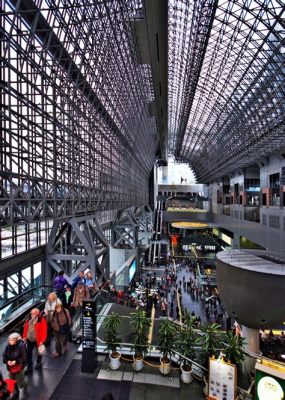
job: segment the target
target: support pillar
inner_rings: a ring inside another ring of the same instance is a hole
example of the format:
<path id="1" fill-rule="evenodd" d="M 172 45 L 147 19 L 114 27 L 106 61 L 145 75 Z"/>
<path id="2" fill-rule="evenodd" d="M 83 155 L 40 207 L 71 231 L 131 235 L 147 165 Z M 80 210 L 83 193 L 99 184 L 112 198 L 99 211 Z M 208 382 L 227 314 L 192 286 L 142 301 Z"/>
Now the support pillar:
<path id="1" fill-rule="evenodd" d="M 233 243 L 233 249 L 240 249 L 240 234 L 236 232 L 234 232 Z"/>
<path id="2" fill-rule="evenodd" d="M 162 181 L 164 184 L 168 183 L 168 166 L 162 166 Z"/>
<path id="3" fill-rule="evenodd" d="M 259 354 L 260 350 L 260 345 L 259 330 L 251 328 L 248 327 L 243 325 L 242 328 L 242 335 L 245 339 L 245 351 L 253 352 L 254 353 Z M 256 360 L 250 357 L 246 356 L 246 357 L 243 363 L 243 372 L 249 376 L 254 368 Z"/>

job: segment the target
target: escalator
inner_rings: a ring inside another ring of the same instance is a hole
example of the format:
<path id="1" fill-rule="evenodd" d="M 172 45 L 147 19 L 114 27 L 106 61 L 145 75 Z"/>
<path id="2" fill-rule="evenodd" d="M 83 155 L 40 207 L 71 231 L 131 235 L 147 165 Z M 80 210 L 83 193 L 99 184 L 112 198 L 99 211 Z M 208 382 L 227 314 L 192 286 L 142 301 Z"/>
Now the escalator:
<path id="1" fill-rule="evenodd" d="M 47 285 L 43 285 L 41 286 L 33 287 L 12 298 L 7 298 L 6 299 L 4 295 L 0 306 L 0 333 L 11 331 L 12 328 L 19 331 L 20 329 L 19 324 L 24 320 L 31 310 L 33 308 L 43 308 L 45 302 L 48 294 L 52 291 L 52 287 Z"/>

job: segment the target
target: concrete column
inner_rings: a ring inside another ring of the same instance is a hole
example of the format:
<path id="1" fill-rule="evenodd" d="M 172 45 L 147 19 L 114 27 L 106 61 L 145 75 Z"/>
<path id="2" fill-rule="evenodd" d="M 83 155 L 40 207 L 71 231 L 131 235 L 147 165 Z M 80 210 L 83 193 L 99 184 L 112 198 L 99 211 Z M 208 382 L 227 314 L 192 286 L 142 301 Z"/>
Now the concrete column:
<path id="1" fill-rule="evenodd" d="M 242 335 L 245 339 L 245 350 L 259 354 L 260 350 L 259 330 L 250 328 L 243 325 L 242 328 Z M 243 363 L 243 372 L 246 374 L 250 375 L 255 366 L 256 360 L 250 357 L 246 357 Z"/>
<path id="2" fill-rule="evenodd" d="M 162 180 L 163 184 L 167 184 L 168 182 L 168 166 L 162 166 Z"/>
<path id="3" fill-rule="evenodd" d="M 234 232 L 233 245 L 233 249 L 239 249 L 240 247 L 240 236 L 239 232 L 237 233 L 238 232 Z"/>

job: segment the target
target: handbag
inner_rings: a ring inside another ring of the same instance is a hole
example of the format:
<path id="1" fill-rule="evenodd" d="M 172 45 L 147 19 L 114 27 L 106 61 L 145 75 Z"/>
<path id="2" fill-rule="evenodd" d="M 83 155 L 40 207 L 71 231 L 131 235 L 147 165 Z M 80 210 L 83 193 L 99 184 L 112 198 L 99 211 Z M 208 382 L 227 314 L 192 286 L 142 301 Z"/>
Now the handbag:
<path id="1" fill-rule="evenodd" d="M 69 332 L 70 328 L 69 323 L 68 325 L 68 321 L 66 324 L 60 326 L 60 335 L 65 335 Z"/>
<path id="2" fill-rule="evenodd" d="M 44 344 L 41 344 L 38 348 L 38 354 L 42 356 L 45 355 L 46 355 L 46 348 Z"/>
<path id="3" fill-rule="evenodd" d="M 59 328 L 60 335 L 65 335 L 69 332 L 70 328 L 70 324 L 69 326 L 67 315 L 65 310 L 63 307 L 63 311 L 67 321 L 64 325 L 60 325 L 58 315 L 56 314 L 57 321 L 60 329 Z"/>
<path id="4" fill-rule="evenodd" d="M 16 364 L 14 365 L 8 366 L 8 368 L 9 372 L 14 373 L 19 373 L 23 368 L 24 367 L 20 364 Z"/>

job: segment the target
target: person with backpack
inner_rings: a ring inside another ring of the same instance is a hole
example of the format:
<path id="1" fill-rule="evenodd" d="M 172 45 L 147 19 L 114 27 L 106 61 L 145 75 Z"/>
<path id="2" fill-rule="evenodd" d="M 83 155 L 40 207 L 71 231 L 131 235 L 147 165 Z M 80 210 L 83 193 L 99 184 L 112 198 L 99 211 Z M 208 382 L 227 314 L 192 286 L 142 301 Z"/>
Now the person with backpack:
<path id="1" fill-rule="evenodd" d="M 52 318 L 51 325 L 53 329 L 55 337 L 56 343 L 56 351 L 53 353 L 54 357 L 60 357 L 63 353 L 67 351 L 66 345 L 68 338 L 71 322 L 70 314 L 68 310 L 62 307 L 62 303 L 55 306 L 55 311 Z"/>
<path id="2" fill-rule="evenodd" d="M 17 333 L 11 333 L 8 338 L 8 343 L 4 351 L 3 356 L 3 363 L 6 364 L 9 375 L 10 380 L 16 381 L 15 391 L 11 398 L 17 398 L 19 394 L 19 390 L 27 391 L 26 390 L 28 384 L 25 377 L 24 370 L 27 360 L 27 355 L 25 343 L 21 340 L 21 336 Z M 11 382 L 3 382 L 2 378 L 2 383 L 0 389 L 0 394 L 2 392 L 4 397 L 0 397 L 5 399 L 8 391 L 9 391 L 11 395 L 11 384 L 9 389 L 9 385 Z"/>

